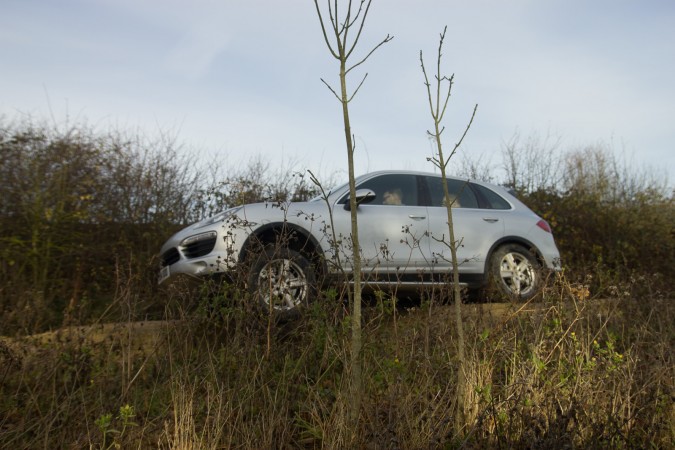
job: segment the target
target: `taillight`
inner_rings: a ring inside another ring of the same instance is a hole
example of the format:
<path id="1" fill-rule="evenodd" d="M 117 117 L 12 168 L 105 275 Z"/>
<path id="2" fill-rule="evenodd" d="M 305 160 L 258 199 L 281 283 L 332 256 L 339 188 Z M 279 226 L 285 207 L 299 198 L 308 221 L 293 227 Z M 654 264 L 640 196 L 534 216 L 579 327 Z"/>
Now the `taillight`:
<path id="1" fill-rule="evenodd" d="M 553 232 L 552 231 L 550 225 L 544 220 L 542 219 L 538 221 L 536 225 L 543 230 L 549 233 Z"/>

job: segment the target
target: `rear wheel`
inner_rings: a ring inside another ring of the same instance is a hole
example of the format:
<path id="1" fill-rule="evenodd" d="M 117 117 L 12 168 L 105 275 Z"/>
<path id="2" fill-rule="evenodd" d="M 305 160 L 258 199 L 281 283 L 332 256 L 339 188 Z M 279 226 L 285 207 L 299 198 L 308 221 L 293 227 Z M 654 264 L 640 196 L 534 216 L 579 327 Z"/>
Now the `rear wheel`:
<path id="1" fill-rule="evenodd" d="M 501 247 L 494 252 L 490 261 L 489 270 L 490 284 L 503 294 L 522 300 L 528 300 L 533 297 L 539 292 L 542 283 L 541 274 L 541 267 L 535 255 L 524 247 L 516 244 L 509 244 Z"/>
<path id="2" fill-rule="evenodd" d="M 316 297 L 316 281 L 314 272 L 308 259 L 300 253 L 287 248 L 269 248 L 264 251 L 253 264 L 249 276 L 249 290 L 257 301 L 264 312 L 273 314 L 282 319 L 288 319 L 297 315 L 300 309 Z"/>

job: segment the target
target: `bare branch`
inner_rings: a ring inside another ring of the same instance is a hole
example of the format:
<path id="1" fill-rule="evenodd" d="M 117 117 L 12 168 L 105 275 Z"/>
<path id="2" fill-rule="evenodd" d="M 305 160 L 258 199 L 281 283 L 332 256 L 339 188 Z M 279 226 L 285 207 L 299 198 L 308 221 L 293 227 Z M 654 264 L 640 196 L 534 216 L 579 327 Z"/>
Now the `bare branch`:
<path id="1" fill-rule="evenodd" d="M 359 29 L 350 49 L 346 52 L 346 57 L 349 58 L 356 47 L 361 35 L 365 22 L 372 0 L 368 0 L 364 14 L 360 24 Z M 354 20 L 350 25 L 350 29 L 353 24 L 357 22 L 359 16 L 360 16 L 365 0 L 361 0 L 356 16 Z M 351 0 L 350 1 L 350 12 L 351 10 Z"/>
<path id="2" fill-rule="evenodd" d="M 441 77 L 441 70 L 442 48 L 445 36 L 447 29 L 447 25 L 443 31 L 440 35 L 438 51 L 437 63 L 436 84 L 436 100 L 435 104 L 436 112 L 435 110 L 436 118 L 440 124 L 442 120 L 444 114 L 440 112 L 440 106 L 441 102 L 440 100 L 441 86 L 442 82 L 445 77 Z M 445 100 L 444 105 L 447 105 L 447 102 L 450 96 L 451 91 L 452 81 L 450 81 L 449 86 L 448 92 Z M 445 112 L 445 106 L 442 111 Z"/>
<path id="3" fill-rule="evenodd" d="M 447 26 L 445 26 L 443 31 L 440 35 L 438 51 L 437 66 L 437 77 L 438 85 L 437 94 L 438 96 L 436 105 L 440 107 L 440 86 L 443 81 L 448 80 L 448 89 L 442 109 L 438 117 L 439 121 L 442 121 L 450 98 L 453 84 L 454 80 L 454 74 L 449 78 L 445 76 L 441 76 L 441 70 L 440 66 L 442 57 L 442 49 L 446 34 L 447 30 Z"/>
<path id="4" fill-rule="evenodd" d="M 451 97 L 451 93 L 452 87 L 454 83 L 454 74 L 449 78 L 445 77 L 440 81 L 447 80 L 448 82 L 448 90 L 445 99 L 444 104 L 439 116 L 439 120 L 442 121 L 450 98 Z"/>
<path id="5" fill-rule="evenodd" d="M 438 133 L 439 134 L 434 133 L 429 130 L 427 130 L 427 134 L 431 137 L 435 137 L 434 138 L 438 136 L 439 137 L 442 135 L 445 129 L 445 126 L 443 126 Z"/>
<path id="6" fill-rule="evenodd" d="M 340 54 L 344 57 L 347 42 L 347 38 L 349 30 L 351 26 L 350 22 L 351 12 L 351 6 L 352 0 L 349 0 L 346 16 L 341 28 L 339 31 L 337 30 L 339 22 L 338 16 L 337 5 L 338 4 L 337 0 L 334 0 L 335 15 L 334 20 L 334 26 L 336 30 L 336 40 L 341 50 Z M 340 36 L 342 36 L 342 41 L 340 40 Z"/>
<path id="7" fill-rule="evenodd" d="M 315 5 L 317 13 L 318 14 L 323 36 L 326 44 L 334 58 L 339 59 L 339 55 L 335 52 L 329 41 L 325 27 L 323 18 L 320 9 L 318 5 L 318 0 L 314 0 Z M 331 24 L 333 24 L 332 13 L 331 14 Z M 330 2 L 329 4 L 329 10 L 330 8 Z"/>
<path id="8" fill-rule="evenodd" d="M 360 0 L 359 8 L 356 15 L 354 16 L 354 20 L 350 21 L 349 24 L 349 28 L 351 28 L 358 20 L 360 16 L 363 9 L 363 6 L 366 0 Z M 367 5 L 366 14 L 370 6 L 370 0 Z M 350 1 L 350 5 L 349 3 L 350 10 L 351 12 L 351 0 Z M 362 22 L 365 21 L 365 14 Z M 358 40 L 358 35 L 357 38 Z"/>
<path id="9" fill-rule="evenodd" d="M 448 157 L 445 162 L 446 166 L 451 157 L 455 154 L 457 150 L 461 145 L 471 126 L 476 114 L 478 105 L 477 103 L 474 107 L 470 120 L 465 129 L 460 139 L 455 145 L 451 153 Z"/>
<path id="10" fill-rule="evenodd" d="M 420 59 L 421 67 L 424 77 L 424 83 L 427 89 L 428 99 L 430 111 L 435 123 L 437 122 L 437 116 L 434 109 L 432 96 L 430 84 L 424 63 L 422 50 L 420 52 Z M 432 136 L 435 136 L 431 132 L 427 132 Z"/>
<path id="11" fill-rule="evenodd" d="M 357 93 L 365 81 L 368 75 L 368 73 L 366 73 L 361 81 L 354 92 L 353 93 L 349 98 L 347 101 L 348 103 L 351 102 L 351 101 Z"/>
<path id="12" fill-rule="evenodd" d="M 335 96 L 338 100 L 338 101 L 342 102 L 342 100 L 333 88 L 322 78 L 321 79 L 321 80 Z"/>
<path id="13" fill-rule="evenodd" d="M 349 5 L 349 9 L 347 13 L 347 18 L 341 29 L 339 27 L 338 8 L 338 4 L 337 0 L 334 1 L 334 9 L 331 9 L 330 4 L 330 0 L 327 0 L 329 10 L 329 14 L 335 37 L 335 41 L 338 48 L 337 54 L 340 56 L 336 59 L 342 61 L 344 57 L 344 51 L 346 43 L 346 35 L 348 31 L 347 25 L 350 12 L 351 8 L 351 0 L 350 0 Z M 344 34 L 344 41 L 341 41 L 340 36 Z"/>
<path id="14" fill-rule="evenodd" d="M 359 62 L 355 64 L 345 71 L 348 73 L 353 69 L 357 67 L 363 63 L 381 46 L 386 43 L 390 42 L 393 38 L 393 36 L 388 35 L 378 44 Z"/>
<path id="15" fill-rule="evenodd" d="M 394 38 L 388 34 L 384 39 L 371 49 L 368 54 L 355 64 L 345 68 L 347 62 L 355 48 L 360 38 L 371 4 L 372 0 L 359 0 L 358 10 L 352 15 L 352 0 L 348 2 L 346 14 L 344 21 L 340 20 L 337 0 L 327 0 L 328 13 L 335 40 L 331 45 L 328 35 L 327 26 L 323 23 L 324 19 L 318 4 L 318 0 L 314 0 L 315 6 L 321 25 L 325 41 L 332 55 L 344 65 L 344 74 L 346 75 L 353 69 L 361 65 L 380 47 Z M 341 102 L 348 103 L 353 99 L 365 81 L 367 73 L 359 84 L 356 90 L 349 96 L 342 99 L 337 95 L 335 90 L 331 88 L 325 80 L 321 79 L 333 93 Z M 349 30 L 354 26 L 358 26 L 358 31 L 355 38 L 350 44 L 348 41 Z"/>

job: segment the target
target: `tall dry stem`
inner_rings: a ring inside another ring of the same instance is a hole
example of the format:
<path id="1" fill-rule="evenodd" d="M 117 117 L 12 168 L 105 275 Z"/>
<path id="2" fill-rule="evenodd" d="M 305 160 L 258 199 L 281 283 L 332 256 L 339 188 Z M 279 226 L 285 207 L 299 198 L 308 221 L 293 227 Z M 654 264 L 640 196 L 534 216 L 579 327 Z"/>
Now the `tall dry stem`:
<path id="1" fill-rule="evenodd" d="M 427 90 L 429 106 L 434 125 L 433 131 L 428 131 L 429 136 L 433 137 L 436 147 L 436 155 L 427 159 L 440 169 L 447 213 L 447 220 L 449 236 L 448 246 L 450 247 L 453 270 L 453 289 L 455 309 L 455 321 L 456 325 L 459 368 L 457 372 L 457 408 L 455 416 L 455 431 L 459 433 L 465 422 L 466 383 L 466 364 L 464 334 L 461 309 L 461 292 L 458 267 L 457 250 L 458 243 L 455 238 L 452 214 L 452 198 L 449 192 L 446 172 L 449 161 L 455 154 L 471 126 L 477 110 L 477 104 L 474 108 L 469 122 L 463 134 L 448 156 L 444 155 L 441 136 L 445 128 L 441 125 L 451 94 L 454 76 L 441 76 L 441 69 L 442 49 L 447 29 L 446 26 L 440 36 L 435 77 L 435 88 L 433 92 L 424 64 L 421 50 L 420 53 L 420 62 Z M 443 83 L 447 84 L 447 91 L 443 97 Z"/>

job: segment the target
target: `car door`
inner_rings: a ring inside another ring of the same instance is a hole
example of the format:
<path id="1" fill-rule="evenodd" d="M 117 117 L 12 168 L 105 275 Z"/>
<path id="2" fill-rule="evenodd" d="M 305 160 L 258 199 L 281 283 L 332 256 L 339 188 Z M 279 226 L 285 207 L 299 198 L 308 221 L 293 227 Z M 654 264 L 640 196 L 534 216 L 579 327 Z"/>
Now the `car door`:
<path id="1" fill-rule="evenodd" d="M 453 202 L 452 213 L 455 240 L 458 244 L 457 249 L 457 255 L 460 273 L 483 273 L 486 257 L 491 246 L 504 235 L 504 221 L 498 211 L 480 208 L 479 201 L 475 191 L 467 181 L 456 179 L 448 179 L 448 185 L 450 196 Z M 444 205 L 444 193 L 441 177 L 427 176 L 426 181 L 429 205 L 427 209 L 429 223 L 428 250 L 433 270 L 439 272 L 450 271 L 452 267 L 451 251 L 449 245 L 447 211 Z"/>
<path id="2" fill-rule="evenodd" d="M 357 190 L 368 189 L 375 193 L 375 198 L 370 202 L 361 204 L 357 211 L 360 244 L 364 273 L 374 275 L 414 273 L 426 251 L 420 248 L 420 243 L 424 241 L 428 226 L 426 206 L 419 204 L 419 177 L 412 174 L 389 173 L 376 175 L 357 184 Z M 344 195 L 337 203 L 334 212 L 335 227 L 339 236 L 349 236 L 351 232 L 351 212 L 343 207 L 348 203 L 348 195 Z M 347 250 L 343 243 L 344 257 L 351 257 L 351 250 Z"/>

